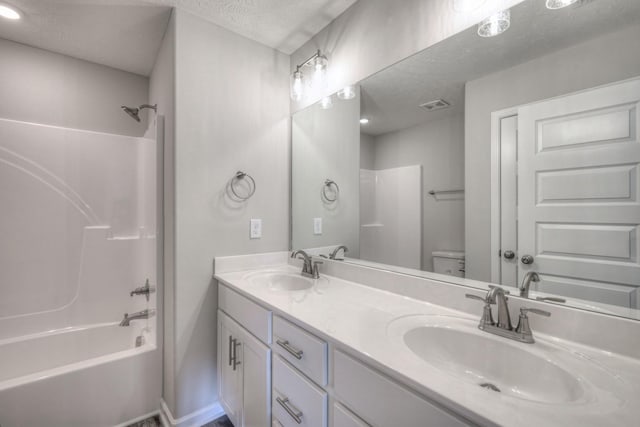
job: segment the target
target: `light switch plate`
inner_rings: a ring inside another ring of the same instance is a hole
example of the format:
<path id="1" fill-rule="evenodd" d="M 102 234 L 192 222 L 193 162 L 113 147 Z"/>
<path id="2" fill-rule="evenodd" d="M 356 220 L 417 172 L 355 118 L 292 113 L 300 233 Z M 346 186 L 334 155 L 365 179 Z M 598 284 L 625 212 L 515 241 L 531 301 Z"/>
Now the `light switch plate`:
<path id="1" fill-rule="evenodd" d="M 315 218 L 314 217 L 313 222 L 314 235 L 321 235 L 322 233 L 322 218 Z"/>
<path id="2" fill-rule="evenodd" d="M 250 222 L 250 238 L 253 239 L 258 239 L 262 237 L 262 220 L 260 219 L 251 219 Z"/>

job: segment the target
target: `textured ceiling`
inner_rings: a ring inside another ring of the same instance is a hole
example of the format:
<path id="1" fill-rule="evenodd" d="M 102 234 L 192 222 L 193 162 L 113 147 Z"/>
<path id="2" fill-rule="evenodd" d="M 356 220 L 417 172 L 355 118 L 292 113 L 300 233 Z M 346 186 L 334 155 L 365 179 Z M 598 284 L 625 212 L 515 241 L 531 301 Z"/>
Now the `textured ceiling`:
<path id="1" fill-rule="evenodd" d="M 177 7 L 234 32 L 289 54 L 301 46 L 350 6 L 357 0 L 7 0 L 24 12 L 24 19 L 16 22 L 0 20 L 0 38 L 6 39 L 143 75 L 150 75 L 172 8 Z"/>
<path id="2" fill-rule="evenodd" d="M 150 3 L 174 6 L 189 12 L 234 32 L 286 53 L 291 54 L 358 0 L 141 0 Z"/>
<path id="3" fill-rule="evenodd" d="M 640 24 L 640 0 L 587 0 L 579 7 L 551 11 L 545 8 L 544 1 L 529 0 L 512 8 L 512 27 L 500 37 L 485 39 L 477 36 L 475 27 L 437 44 L 362 81 L 362 115 L 371 121 L 361 129 L 369 135 L 378 135 L 412 126 L 448 115 L 464 111 L 464 86 L 466 82 L 527 61 L 543 55 L 633 24 Z M 418 105 L 441 97 L 453 105 L 449 109 L 431 112 L 421 109 Z"/>

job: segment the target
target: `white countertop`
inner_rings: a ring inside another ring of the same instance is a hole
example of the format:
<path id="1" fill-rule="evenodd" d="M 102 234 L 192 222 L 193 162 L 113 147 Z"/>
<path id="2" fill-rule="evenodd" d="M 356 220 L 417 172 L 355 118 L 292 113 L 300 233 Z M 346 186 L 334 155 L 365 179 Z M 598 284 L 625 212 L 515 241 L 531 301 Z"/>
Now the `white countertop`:
<path id="1" fill-rule="evenodd" d="M 575 360 L 576 368 L 571 370 L 585 390 L 585 394 L 569 404 L 532 402 L 482 388 L 475 384 L 438 369 L 424 361 L 409 350 L 396 330 L 400 322 L 411 322 L 413 318 L 420 320 L 420 315 L 447 316 L 477 322 L 481 313 L 481 305 L 476 316 L 334 277 L 323 275 L 311 289 L 297 291 L 274 291 L 254 280 L 248 280 L 259 271 L 275 271 L 299 274 L 299 268 L 285 264 L 258 269 L 215 274 L 217 280 L 279 314 L 283 314 L 317 335 L 332 342 L 380 370 L 406 384 L 429 398 L 482 425 L 519 426 L 640 426 L 640 361 L 634 359 L 541 334 L 534 333 L 537 343 L 524 344 L 508 340 L 510 345 L 524 346 L 545 358 L 549 356 L 561 366 Z M 579 366 L 586 367 L 588 372 L 584 377 Z M 492 339 L 506 340 L 479 331 Z M 478 353 L 478 357 L 492 357 Z"/>

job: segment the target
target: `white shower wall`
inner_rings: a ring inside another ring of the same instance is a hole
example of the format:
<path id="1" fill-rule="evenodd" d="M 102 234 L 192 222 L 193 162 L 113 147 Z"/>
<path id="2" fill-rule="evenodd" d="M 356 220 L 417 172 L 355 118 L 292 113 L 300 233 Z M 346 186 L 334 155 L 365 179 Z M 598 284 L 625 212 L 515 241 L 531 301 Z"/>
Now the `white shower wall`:
<path id="1" fill-rule="evenodd" d="M 0 218 L 0 295 L 0 340 L 50 330 L 88 324 L 119 321 L 124 313 L 146 308 L 149 303 L 143 297 L 131 298 L 128 291 L 143 284 L 147 278 L 155 285 L 155 193 L 155 140 L 93 132 L 0 119 L 0 198 L 3 214 Z"/>
<path id="2" fill-rule="evenodd" d="M 420 165 L 381 170 L 372 170 L 360 169 L 360 259 L 410 268 L 420 269 L 422 260 L 421 246 L 422 242 L 422 172 Z"/>

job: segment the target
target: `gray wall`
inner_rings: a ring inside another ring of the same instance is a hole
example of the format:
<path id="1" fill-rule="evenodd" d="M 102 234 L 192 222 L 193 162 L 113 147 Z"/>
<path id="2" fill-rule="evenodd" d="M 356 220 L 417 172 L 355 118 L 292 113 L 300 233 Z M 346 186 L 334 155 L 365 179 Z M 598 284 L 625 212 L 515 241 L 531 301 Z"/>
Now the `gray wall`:
<path id="1" fill-rule="evenodd" d="M 174 241 L 174 211 L 175 183 L 174 165 L 175 139 L 175 12 L 170 19 L 150 77 L 149 92 L 150 103 L 158 103 L 158 114 L 164 116 L 165 123 L 164 154 L 164 189 L 163 212 L 164 218 L 163 241 L 164 260 L 162 277 L 164 302 L 163 307 L 163 337 L 164 341 L 163 352 L 163 398 L 170 408 L 175 408 L 175 295 L 174 266 L 175 262 Z"/>
<path id="2" fill-rule="evenodd" d="M 146 77 L 104 66 L 6 40 L 0 38 L 0 118 L 132 136 L 142 136 L 147 128 L 146 116 L 142 123 L 136 122 L 119 109 L 121 105 L 137 106 L 147 102 L 149 81 Z"/>
<path id="3" fill-rule="evenodd" d="M 466 194 L 466 276 L 478 280 L 489 281 L 491 277 L 490 266 L 490 220 L 491 193 L 490 186 L 490 156 L 491 112 L 553 97 L 640 75 L 640 57 L 637 46 L 640 39 L 640 26 L 625 29 L 545 56 L 517 66 L 467 83 L 466 88 L 465 160 L 466 168 L 465 182 Z"/>
<path id="4" fill-rule="evenodd" d="M 453 114 L 409 128 L 381 135 L 374 138 L 373 149 L 374 169 L 378 170 L 420 164 L 423 168 L 423 216 L 422 251 L 423 255 L 422 268 L 433 272 L 433 266 L 431 253 L 436 250 L 464 250 L 464 200 L 458 195 L 435 198 L 426 194 L 430 189 L 456 189 L 464 187 L 464 114 Z"/>
<path id="5" fill-rule="evenodd" d="M 508 8 L 525 0 L 494 0 L 486 2 L 474 11 L 461 12 L 454 9 L 452 0 L 404 0 L 400 1 L 378 0 L 368 0 L 357 2 L 304 45 L 291 55 L 290 72 L 319 48 L 329 56 L 328 89 L 327 94 L 332 93 L 349 84 L 353 84 L 376 72 L 463 30 L 479 22 L 494 12 Z M 318 99 L 310 98 L 298 103 L 292 103 L 292 109 L 296 111 L 310 105 Z"/>
<path id="6" fill-rule="evenodd" d="M 176 10 L 176 105 L 175 196 L 174 383 L 175 403 L 171 410 L 176 419 L 216 403 L 216 329 L 217 285 L 212 278 L 212 261 L 215 256 L 245 254 L 286 250 L 289 242 L 289 151 L 290 131 L 288 86 L 289 57 L 274 50 L 230 32 L 183 11 Z M 227 183 L 237 170 L 243 170 L 255 178 L 257 190 L 250 200 L 242 204 L 232 203 L 224 191 Z M 262 218 L 264 235 L 258 240 L 249 240 L 249 222 L 250 218 Z"/>
<path id="7" fill-rule="evenodd" d="M 317 248 L 345 244 L 349 249 L 349 257 L 359 257 L 359 191 L 360 175 L 359 171 L 360 131 L 360 96 L 350 100 L 334 99 L 332 108 L 324 110 L 317 104 L 296 113 L 293 118 L 292 135 L 292 248 L 297 249 Z M 325 179 L 333 179 L 341 189 L 336 202 L 326 203 L 320 198 Z M 313 218 L 323 218 L 323 231 L 321 235 L 314 235 Z"/>
<path id="8" fill-rule="evenodd" d="M 375 138 L 372 136 L 361 132 L 360 137 L 360 169 L 364 169 L 373 170 L 375 166 L 375 155 L 374 148 Z"/>

